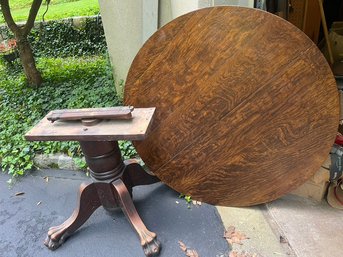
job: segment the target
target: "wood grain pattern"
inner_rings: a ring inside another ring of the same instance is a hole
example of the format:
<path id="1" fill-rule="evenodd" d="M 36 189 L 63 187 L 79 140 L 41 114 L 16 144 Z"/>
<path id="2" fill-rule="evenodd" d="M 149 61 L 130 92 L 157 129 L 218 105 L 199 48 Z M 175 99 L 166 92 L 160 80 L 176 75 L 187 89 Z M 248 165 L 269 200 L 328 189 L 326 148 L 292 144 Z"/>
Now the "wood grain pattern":
<path id="1" fill-rule="evenodd" d="M 46 118 L 51 116 L 51 112 L 46 115 L 43 119 L 28 132 L 26 133 L 25 138 L 30 141 L 103 141 L 126 140 L 144 140 L 152 122 L 155 111 L 155 108 L 151 108 L 137 108 L 132 111 L 132 119 L 128 120 L 103 120 L 95 126 L 84 126 L 81 121 L 61 121 L 59 120 L 52 123 Z"/>
<path id="2" fill-rule="evenodd" d="M 246 206 L 270 201 L 296 188 L 317 171 L 329 152 L 337 130 L 339 117 L 338 94 L 332 73 L 322 54 L 306 35 L 294 26 L 278 17 L 259 10 L 239 7 L 213 7 L 199 10 L 180 17 L 163 27 L 146 42 L 134 60 L 129 72 L 125 88 L 125 104 L 140 107 L 157 106 L 152 130 L 144 141 L 134 143 L 144 162 L 159 178 L 177 191 L 191 195 L 194 199 L 213 204 L 233 206 Z"/>

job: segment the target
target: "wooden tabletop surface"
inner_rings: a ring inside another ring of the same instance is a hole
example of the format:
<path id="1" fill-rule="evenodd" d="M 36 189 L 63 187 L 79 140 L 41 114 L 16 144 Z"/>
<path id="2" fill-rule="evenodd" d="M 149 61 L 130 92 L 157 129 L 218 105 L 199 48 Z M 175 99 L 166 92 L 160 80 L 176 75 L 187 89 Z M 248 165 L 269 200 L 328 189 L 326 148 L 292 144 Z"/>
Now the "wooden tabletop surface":
<path id="1" fill-rule="evenodd" d="M 335 137 L 339 118 L 338 95 L 334 78 L 326 61 L 318 49 L 307 36 L 295 27 L 281 18 L 260 10 L 235 7 L 217 7 L 202 9 L 177 18 L 156 32 L 143 46 L 132 63 L 125 86 L 125 104 L 137 107 L 157 106 L 154 123 L 146 140 L 134 144 L 148 167 L 164 182 L 179 192 L 191 195 L 193 199 L 213 204 L 232 206 L 248 206 L 273 200 L 298 187 L 316 172 L 327 157 Z"/>

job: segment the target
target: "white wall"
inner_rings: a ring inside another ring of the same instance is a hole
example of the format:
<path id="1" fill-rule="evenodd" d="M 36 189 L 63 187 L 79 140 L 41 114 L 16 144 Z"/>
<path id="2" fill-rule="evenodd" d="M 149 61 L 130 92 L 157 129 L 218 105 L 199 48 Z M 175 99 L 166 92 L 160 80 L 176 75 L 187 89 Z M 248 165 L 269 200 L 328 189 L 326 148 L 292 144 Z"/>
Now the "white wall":
<path id="1" fill-rule="evenodd" d="M 160 27 L 164 25 L 173 19 L 181 15 L 194 10 L 207 7 L 223 5 L 228 5 L 239 6 L 250 7 L 252 8 L 254 4 L 254 0 L 160 0 L 159 3 L 160 4 L 159 9 L 159 23 Z"/>
<path id="2" fill-rule="evenodd" d="M 99 0 L 100 8 L 110 59 L 114 69 L 114 74 L 116 81 L 118 95 L 122 95 L 122 88 L 118 87 L 119 81 L 127 79 L 126 78 L 128 70 L 135 56 L 147 38 L 148 38 L 157 30 L 158 0 Z"/>
<path id="3" fill-rule="evenodd" d="M 125 80 L 131 64 L 136 54 L 147 39 L 160 27 L 164 25 L 173 19 L 183 14 L 194 10 L 200 8 L 219 5 L 238 5 L 242 6 L 253 7 L 254 0 L 99 0 L 101 14 L 111 62 L 114 69 L 114 73 L 117 84 L 121 81 Z M 117 86 L 117 91 L 118 95 L 122 95 L 123 89 Z"/>

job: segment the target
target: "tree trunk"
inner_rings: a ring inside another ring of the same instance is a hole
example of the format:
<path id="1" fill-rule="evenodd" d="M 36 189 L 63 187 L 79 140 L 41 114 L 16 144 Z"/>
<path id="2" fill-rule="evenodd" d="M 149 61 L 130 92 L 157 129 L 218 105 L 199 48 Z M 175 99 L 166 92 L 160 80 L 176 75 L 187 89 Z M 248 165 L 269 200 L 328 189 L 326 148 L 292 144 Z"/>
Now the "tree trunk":
<path id="1" fill-rule="evenodd" d="M 14 20 L 12 16 L 9 4 L 9 0 L 0 0 L 0 9 L 8 26 L 15 36 L 20 57 L 23 68 L 29 84 L 30 85 L 40 86 L 43 81 L 42 77 L 39 71 L 37 70 L 31 47 L 29 43 L 27 38 L 29 33 L 34 25 L 34 22 L 38 12 L 43 0 L 33 0 L 29 13 L 27 21 L 25 25 L 17 25 Z"/>
<path id="2" fill-rule="evenodd" d="M 35 61 L 33 57 L 33 53 L 29 42 L 28 41 L 26 36 L 18 36 L 16 37 L 19 54 L 23 68 L 29 84 L 30 85 L 40 86 L 41 85 L 43 81 L 42 77 L 40 73 L 37 69 L 35 63 Z"/>

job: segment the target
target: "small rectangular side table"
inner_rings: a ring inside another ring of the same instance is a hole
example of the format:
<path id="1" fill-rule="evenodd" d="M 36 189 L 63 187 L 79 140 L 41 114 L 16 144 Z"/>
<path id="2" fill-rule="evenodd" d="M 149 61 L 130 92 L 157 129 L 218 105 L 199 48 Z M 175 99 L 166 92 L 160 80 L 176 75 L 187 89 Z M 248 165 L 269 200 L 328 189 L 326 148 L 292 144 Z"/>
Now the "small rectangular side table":
<path id="1" fill-rule="evenodd" d="M 53 113 L 51 112 L 26 134 L 25 138 L 30 141 L 79 141 L 82 150 L 90 170 L 92 181 L 81 184 L 78 198 L 79 204 L 69 219 L 59 226 L 51 227 L 44 243 L 50 250 L 55 250 L 92 215 L 95 210 L 101 206 L 108 210 L 120 207 L 138 235 L 141 245 L 146 256 L 158 256 L 161 247 L 155 233 L 148 230 L 139 216 L 132 201 L 132 187 L 140 185 L 146 185 L 159 182 L 158 178 L 147 173 L 138 162 L 132 159 L 123 161 L 117 140 L 144 140 L 147 134 L 156 108 L 144 108 L 130 109 L 129 114 L 122 115 L 120 107 L 115 108 L 102 108 L 105 113 L 118 111 L 118 115 L 111 119 L 106 116 L 100 116 L 91 109 L 80 109 L 75 111 L 85 111 L 85 118 L 76 113 L 71 110 L 63 110 Z M 68 111 L 69 119 L 64 116 L 64 111 Z"/>

